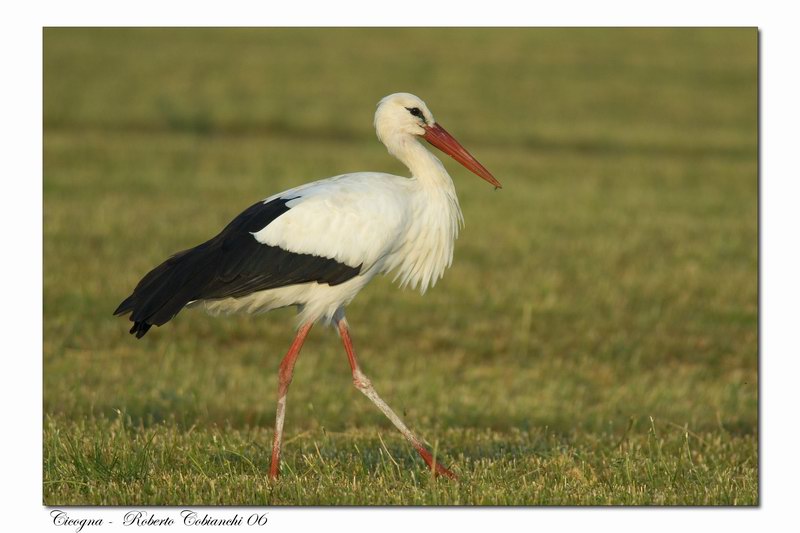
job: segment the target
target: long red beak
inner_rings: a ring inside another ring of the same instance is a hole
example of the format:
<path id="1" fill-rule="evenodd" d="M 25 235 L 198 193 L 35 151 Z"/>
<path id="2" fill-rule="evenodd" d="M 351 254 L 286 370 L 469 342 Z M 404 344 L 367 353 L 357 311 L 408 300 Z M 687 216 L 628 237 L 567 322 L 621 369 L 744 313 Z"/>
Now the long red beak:
<path id="1" fill-rule="evenodd" d="M 437 122 L 430 126 L 424 126 L 425 132 L 423 136 L 425 140 L 440 150 L 449 155 L 473 173 L 485 180 L 497 188 L 502 188 L 502 186 L 484 166 L 478 161 L 454 138 L 443 128 Z"/>

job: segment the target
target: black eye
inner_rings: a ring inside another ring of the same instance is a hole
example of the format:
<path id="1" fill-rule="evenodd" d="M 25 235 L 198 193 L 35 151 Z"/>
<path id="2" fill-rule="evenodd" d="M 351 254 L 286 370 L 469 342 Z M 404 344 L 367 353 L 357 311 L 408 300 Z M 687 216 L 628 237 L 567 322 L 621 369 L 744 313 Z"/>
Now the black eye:
<path id="1" fill-rule="evenodd" d="M 424 116 L 420 109 L 416 107 L 412 108 L 407 108 L 407 109 L 410 113 L 412 115 L 416 117 L 421 118 L 424 120 Z"/>

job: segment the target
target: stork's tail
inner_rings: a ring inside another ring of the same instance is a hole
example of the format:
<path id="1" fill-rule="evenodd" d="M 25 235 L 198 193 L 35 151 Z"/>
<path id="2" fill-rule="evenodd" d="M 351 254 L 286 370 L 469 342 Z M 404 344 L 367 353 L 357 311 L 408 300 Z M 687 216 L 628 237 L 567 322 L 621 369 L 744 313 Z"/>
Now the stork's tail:
<path id="1" fill-rule="evenodd" d="M 118 307 L 113 314 L 117 316 L 123 316 L 130 312 L 135 312 L 135 293 L 124 300 Z M 139 338 L 145 335 L 152 325 L 144 320 L 140 321 L 137 321 L 132 318 L 131 319 L 134 323 L 129 332 Z"/>
<path id="2" fill-rule="evenodd" d="M 172 319 L 185 305 L 195 299 L 198 283 L 198 271 L 203 272 L 201 266 L 204 261 L 203 247 L 199 247 L 176 254 L 147 274 L 137 285 L 132 294 L 122 301 L 113 314 L 122 317 L 130 312 L 130 320 L 134 323 L 129 332 L 139 338 L 143 337 L 153 325 L 160 326 Z"/>

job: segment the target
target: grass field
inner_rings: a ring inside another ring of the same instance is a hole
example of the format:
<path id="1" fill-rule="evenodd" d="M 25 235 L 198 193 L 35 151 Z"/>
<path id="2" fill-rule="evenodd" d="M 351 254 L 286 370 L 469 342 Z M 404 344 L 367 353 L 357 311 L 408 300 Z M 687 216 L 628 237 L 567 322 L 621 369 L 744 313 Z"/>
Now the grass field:
<path id="1" fill-rule="evenodd" d="M 643 504 L 748 505 L 758 504 L 757 34 L 755 29 L 249 30 L 46 30 L 44 34 L 44 378 L 43 500 L 46 504 L 503 505 Z M 204 241 L 255 200 L 306 181 L 359 169 L 406 173 L 375 139 L 371 121 L 377 99 L 401 90 L 423 97 L 441 123 L 466 145 L 505 185 L 498 193 L 448 159 L 466 219 L 451 271 L 424 297 L 377 278 L 348 308 L 363 368 L 380 393 L 458 474 L 460 481 L 435 480 L 386 419 L 352 386 L 346 357 L 333 330 L 314 329 L 299 360 L 288 400 L 283 478 L 274 486 L 266 482 L 279 362 L 293 335 L 293 311 L 218 319 L 190 309 L 139 341 L 127 334 L 128 322 L 110 314 L 146 271 L 172 253 Z"/>

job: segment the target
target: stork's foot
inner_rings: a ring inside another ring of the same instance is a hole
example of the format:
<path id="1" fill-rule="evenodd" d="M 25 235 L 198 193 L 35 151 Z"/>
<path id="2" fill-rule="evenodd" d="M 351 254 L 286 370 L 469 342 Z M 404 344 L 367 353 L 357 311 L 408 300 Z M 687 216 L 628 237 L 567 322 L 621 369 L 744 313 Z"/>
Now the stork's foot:
<path id="1" fill-rule="evenodd" d="M 417 451 L 431 470 L 433 470 L 436 475 L 442 475 L 450 479 L 458 479 L 457 475 L 447 468 L 442 465 L 442 464 L 435 461 L 431 453 L 423 447 L 415 447 Z"/>
<path id="2" fill-rule="evenodd" d="M 279 459 L 277 459 L 273 456 L 270 466 L 268 477 L 271 482 L 277 481 L 279 477 L 280 471 L 279 463 Z"/>

